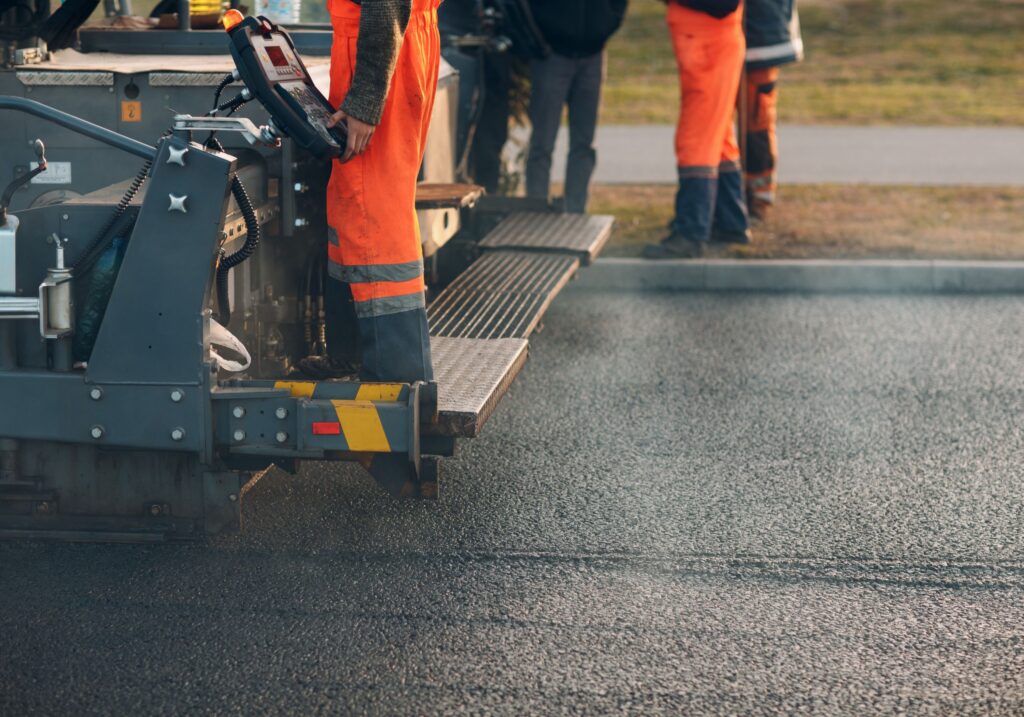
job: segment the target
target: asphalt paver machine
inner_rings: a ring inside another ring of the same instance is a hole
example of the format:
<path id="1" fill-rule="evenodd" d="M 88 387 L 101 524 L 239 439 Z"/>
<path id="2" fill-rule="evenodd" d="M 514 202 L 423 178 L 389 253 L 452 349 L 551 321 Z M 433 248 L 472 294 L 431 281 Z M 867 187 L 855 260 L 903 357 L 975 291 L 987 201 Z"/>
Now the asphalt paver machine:
<path id="1" fill-rule="evenodd" d="M 444 66 L 416 205 L 423 236 L 436 383 L 390 384 L 307 380 L 294 371 L 300 358 L 324 353 L 328 340 L 352 343 L 351 332 L 329 331 L 325 320 L 326 184 L 331 162 L 345 143 L 344 132 L 325 128 L 330 31 L 320 27 L 281 28 L 263 18 L 246 18 L 229 31 L 82 28 L 78 48 L 51 53 L 30 32 L 45 13 L 41 5 L 26 15 L 30 31 L 17 34 L 14 10 L 0 12 L 0 192 L 0 537 L 121 540 L 193 539 L 240 527 L 240 505 L 248 487 L 273 466 L 295 472 L 302 461 L 363 461 L 381 452 L 406 457 L 412 477 L 406 494 L 437 496 L 439 459 L 454 455 L 456 438 L 475 437 L 525 362 L 529 338 L 551 301 L 578 269 L 596 257 L 611 232 L 611 217 L 560 214 L 541 204 L 481 196 L 480 188 L 455 182 L 458 76 Z"/>

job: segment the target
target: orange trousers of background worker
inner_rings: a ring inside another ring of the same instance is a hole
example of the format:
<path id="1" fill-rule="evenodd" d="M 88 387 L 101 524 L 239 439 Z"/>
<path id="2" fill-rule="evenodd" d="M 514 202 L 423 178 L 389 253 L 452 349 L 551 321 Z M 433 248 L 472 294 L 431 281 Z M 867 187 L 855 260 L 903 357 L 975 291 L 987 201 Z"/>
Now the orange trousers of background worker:
<path id="1" fill-rule="evenodd" d="M 433 379 L 425 305 L 422 248 L 415 206 L 416 187 L 436 92 L 440 53 L 436 12 L 441 0 L 413 0 L 411 13 L 379 124 L 367 149 L 346 163 L 335 160 L 327 193 L 329 277 L 350 287 L 357 325 L 362 380 L 409 382 Z M 347 94 L 354 78 L 361 6 L 351 0 L 328 0 L 334 34 L 331 55 L 330 104 L 339 108 Z"/>
<path id="2" fill-rule="evenodd" d="M 766 67 L 757 69 L 749 69 L 746 76 L 746 163 L 745 172 L 747 196 L 751 211 L 756 216 L 762 216 L 767 206 L 774 205 L 776 194 L 776 167 L 778 154 L 777 135 L 777 110 L 779 67 Z"/>
<path id="3" fill-rule="evenodd" d="M 675 145 L 679 182 L 672 231 L 683 240 L 701 245 L 712 239 L 737 242 L 749 241 L 748 219 L 743 197 L 739 149 L 733 121 L 744 58 L 745 43 L 742 25 L 742 7 L 721 19 L 675 2 L 668 2 L 667 19 L 680 77 L 680 112 L 675 138 Z"/>

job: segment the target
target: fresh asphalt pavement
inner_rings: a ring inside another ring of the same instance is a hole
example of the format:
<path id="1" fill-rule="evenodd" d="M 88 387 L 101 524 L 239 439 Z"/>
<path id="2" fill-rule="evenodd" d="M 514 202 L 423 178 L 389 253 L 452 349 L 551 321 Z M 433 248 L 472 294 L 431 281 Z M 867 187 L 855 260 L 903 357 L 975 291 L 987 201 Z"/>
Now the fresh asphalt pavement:
<path id="1" fill-rule="evenodd" d="M 1021 713 L 1024 709 L 1024 502 L 1021 475 L 1024 399 L 1023 297 L 630 294 L 572 290 L 558 300 L 532 344 L 531 362 L 482 435 L 446 464 L 442 501 L 394 503 L 353 469 L 311 466 L 300 475 L 270 474 L 246 496 L 244 534 L 189 546 L 10 544 L 0 546 L 0 714 L 634 713 Z"/>

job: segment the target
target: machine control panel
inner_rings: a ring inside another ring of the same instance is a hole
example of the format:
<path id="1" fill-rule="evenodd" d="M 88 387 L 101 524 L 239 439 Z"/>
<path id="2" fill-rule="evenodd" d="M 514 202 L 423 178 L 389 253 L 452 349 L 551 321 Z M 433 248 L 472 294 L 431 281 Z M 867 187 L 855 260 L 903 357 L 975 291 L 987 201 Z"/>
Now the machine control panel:
<path id="1" fill-rule="evenodd" d="M 275 126 L 290 137 L 300 146 L 317 156 L 327 159 L 340 156 L 346 147 L 347 130 L 343 123 L 333 127 L 326 126 L 335 110 L 318 90 L 300 58 L 288 33 L 263 17 L 247 17 L 228 26 L 231 53 L 242 81 L 270 114 Z"/>

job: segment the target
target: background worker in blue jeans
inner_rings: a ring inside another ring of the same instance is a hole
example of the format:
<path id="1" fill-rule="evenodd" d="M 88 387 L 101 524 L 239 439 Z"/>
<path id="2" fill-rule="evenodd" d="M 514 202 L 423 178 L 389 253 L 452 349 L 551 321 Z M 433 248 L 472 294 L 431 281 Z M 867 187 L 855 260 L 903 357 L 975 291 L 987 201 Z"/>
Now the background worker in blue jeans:
<path id="1" fill-rule="evenodd" d="M 529 111 L 532 131 L 526 169 L 526 189 L 528 197 L 548 199 L 550 191 L 552 155 L 564 107 L 568 104 L 569 126 L 569 155 L 565 180 L 564 207 L 567 212 L 581 213 L 586 210 L 590 180 L 596 164 L 596 151 L 593 146 L 604 76 L 604 47 L 621 25 L 626 11 L 627 0 L 529 0 L 537 25 L 552 51 L 547 58 L 531 61 L 531 93 Z"/>

